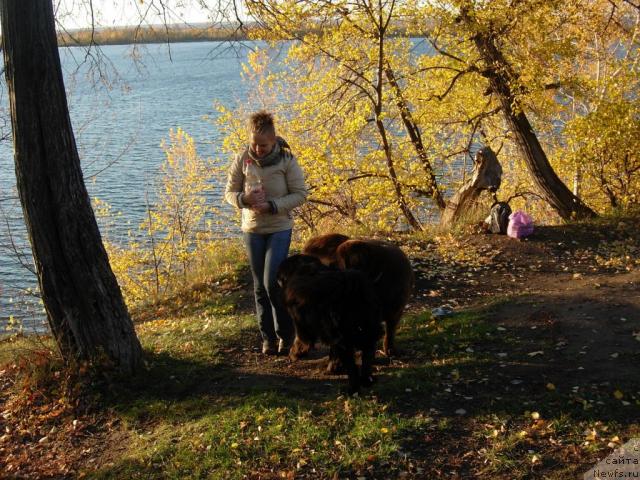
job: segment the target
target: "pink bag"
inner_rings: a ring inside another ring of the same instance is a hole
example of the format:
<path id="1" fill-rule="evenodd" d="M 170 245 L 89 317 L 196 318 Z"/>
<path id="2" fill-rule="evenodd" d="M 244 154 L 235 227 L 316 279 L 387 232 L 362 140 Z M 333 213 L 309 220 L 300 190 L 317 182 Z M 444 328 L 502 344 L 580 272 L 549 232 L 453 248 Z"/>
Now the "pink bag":
<path id="1" fill-rule="evenodd" d="M 507 231 L 507 235 L 513 238 L 523 238 L 532 234 L 534 229 L 533 221 L 531 217 L 522 211 L 516 211 L 510 215 Z"/>

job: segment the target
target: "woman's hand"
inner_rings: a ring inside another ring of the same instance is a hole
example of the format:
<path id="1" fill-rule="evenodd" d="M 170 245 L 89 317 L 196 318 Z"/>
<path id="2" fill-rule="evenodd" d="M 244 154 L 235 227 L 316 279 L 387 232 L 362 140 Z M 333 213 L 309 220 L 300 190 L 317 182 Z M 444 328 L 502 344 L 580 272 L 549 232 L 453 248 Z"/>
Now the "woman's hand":
<path id="1" fill-rule="evenodd" d="M 242 199 L 243 202 L 248 205 L 252 208 L 259 204 L 265 203 L 265 197 L 264 190 L 261 186 L 259 187 L 255 187 L 251 189 L 248 193 L 243 194 Z"/>
<path id="2" fill-rule="evenodd" d="M 269 203 L 263 201 L 263 202 L 256 204 L 255 204 L 251 206 L 251 210 L 258 213 L 270 213 L 271 211 L 271 207 Z"/>

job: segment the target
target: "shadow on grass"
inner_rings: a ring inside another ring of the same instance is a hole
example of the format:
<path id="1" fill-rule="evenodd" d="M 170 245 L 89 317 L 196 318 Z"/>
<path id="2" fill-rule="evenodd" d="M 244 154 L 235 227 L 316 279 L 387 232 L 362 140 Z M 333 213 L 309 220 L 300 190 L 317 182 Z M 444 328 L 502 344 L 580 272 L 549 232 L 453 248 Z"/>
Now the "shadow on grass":
<path id="1" fill-rule="evenodd" d="M 631 332 L 640 326 L 630 321 L 623 327 L 615 328 L 601 325 L 602 333 L 594 333 L 594 320 L 577 321 L 558 318 L 559 310 L 566 307 L 546 298 L 543 309 L 532 307 L 532 299 L 522 298 L 492 306 L 485 310 L 462 313 L 436 323 L 426 314 L 406 319 L 399 332 L 398 341 L 402 356 L 379 368 L 378 381 L 372 389 L 363 391 L 364 396 L 375 396 L 389 404 L 391 410 L 403 415 L 413 415 L 433 411 L 453 416 L 460 408 L 469 414 L 499 414 L 521 415 L 528 410 L 544 411 L 549 415 L 569 415 L 575 418 L 627 422 L 639 419 L 640 363 L 631 360 L 638 357 L 637 343 Z M 125 408 L 135 403 L 136 411 L 159 401 L 176 402 L 199 398 L 241 398 L 246 395 L 275 392 L 288 402 L 321 401 L 335 398 L 346 383 L 346 378 L 311 377 L 286 370 L 262 373 L 248 372 L 237 364 L 239 356 L 254 356 L 256 362 L 273 362 L 247 348 L 248 338 L 257 345 L 258 339 L 253 328 L 238 330 L 213 346 L 216 361 L 181 358 L 165 353 L 147 353 L 147 369 L 138 375 L 114 386 L 106 397 L 107 403 Z M 628 318 L 640 318 L 639 310 L 628 304 Z M 608 305 L 591 303 L 591 311 L 605 311 Z"/>
<path id="2" fill-rule="evenodd" d="M 405 351 L 404 362 L 397 362 L 384 373 L 375 391 L 383 399 L 390 401 L 399 411 L 410 415 L 434 408 L 453 415 L 460 408 L 471 414 L 503 413 L 519 416 L 528 410 L 545 410 L 550 415 L 567 414 L 578 418 L 631 422 L 640 419 L 640 380 L 639 345 L 633 334 L 640 329 L 640 310 L 633 304 L 618 305 L 617 310 L 627 316 L 613 318 L 607 314 L 611 308 L 610 303 L 593 300 L 577 301 L 572 305 L 564 298 L 549 296 L 543 298 L 517 298 L 476 311 L 459 314 L 440 322 L 433 322 L 427 314 L 408 319 L 399 333 L 399 346 Z M 569 311 L 584 308 L 588 315 Z"/>
<path id="3" fill-rule="evenodd" d="M 481 310 L 465 312 L 434 322 L 427 313 L 405 319 L 398 334 L 398 346 L 403 354 L 388 365 L 380 366 L 374 388 L 363 391 L 360 409 L 384 405 L 384 410 L 360 411 L 367 422 L 383 421 L 398 424 L 389 441 L 395 442 L 400 451 L 381 462 L 371 461 L 376 478 L 395 478 L 412 465 L 421 465 L 432 477 L 455 470 L 460 478 L 567 478 L 591 464 L 598 450 L 580 458 L 564 459 L 568 447 L 560 446 L 546 454 L 543 466 L 534 475 L 530 470 L 529 451 L 545 443 L 515 436 L 519 430 L 532 430 L 531 412 L 538 412 L 565 444 L 582 444 L 584 425 L 614 424 L 626 427 L 639 421 L 640 378 L 638 362 L 628 360 L 637 354 L 636 340 L 629 334 L 628 340 L 607 343 L 637 329 L 638 309 L 632 304 L 620 305 L 630 319 L 621 328 L 596 318 L 562 317 L 567 300 L 550 296 L 543 299 L 526 297 L 511 299 Z M 166 429 L 175 424 L 176 436 L 182 424 L 207 424 L 229 416 L 236 423 L 264 412 L 276 419 L 281 408 L 295 430 L 298 412 L 313 412 L 310 423 L 341 414 L 343 401 L 335 401 L 346 379 L 308 377 L 303 370 L 248 369 L 240 360 L 255 354 L 247 345 L 258 344 L 254 327 L 236 329 L 213 345 L 215 359 L 180 358 L 166 353 L 147 353 L 148 370 L 111 390 L 104 396 L 106 404 L 116 409 L 135 431 L 143 432 L 162 422 Z M 190 471 L 194 479 L 235 466 L 223 462 L 251 459 L 263 454 L 258 449 L 229 455 L 228 448 L 208 454 L 192 452 L 185 446 L 176 451 L 169 438 L 149 457 L 127 458 L 100 473 L 100 478 L 119 478 L 125 473 L 132 478 L 174 478 L 163 473 L 166 458 L 178 473 L 178 464 L 200 465 L 201 457 L 208 460 L 201 473 Z M 296 444 L 296 434 L 288 432 L 275 449 L 282 460 L 252 460 L 261 468 L 292 468 L 290 451 Z M 491 446 L 490 430 L 506 424 L 511 435 L 500 448 Z M 591 302 L 589 312 L 606 311 L 607 302 Z M 586 349 L 591 354 L 582 354 L 584 340 L 600 344 L 600 350 Z M 464 457 L 470 451 L 486 450 L 481 460 Z M 332 448 L 334 437 L 327 437 L 328 444 L 311 443 L 315 449 Z M 347 479 L 358 476 L 357 471 L 337 466 Z M 491 468 L 486 477 L 478 474 L 485 460 Z M 335 435 L 334 427 L 324 426 L 326 435 Z M 413 478 L 430 478 L 416 469 Z M 256 361 L 276 362 L 256 354 Z M 613 357 L 608 348 L 614 347 L 619 355 Z M 329 469 L 330 461 L 325 459 L 320 464 Z M 205 436 L 220 437 L 205 429 Z M 595 326 L 603 331 L 594 335 Z"/>
<path id="4" fill-rule="evenodd" d="M 431 475 L 452 474 L 456 478 L 574 478 L 595 462 L 610 438 L 617 434 L 626 439 L 640 435 L 640 366 L 637 360 L 640 348 L 632 333 L 640 330 L 640 311 L 633 303 L 617 304 L 616 311 L 625 315 L 626 323 L 604 314 L 612 309 L 610 303 L 591 300 L 582 305 L 589 315 L 576 315 L 566 298 L 548 296 L 543 299 L 527 297 L 512 299 L 482 310 L 460 314 L 435 323 L 426 314 L 406 320 L 399 337 L 399 345 L 405 352 L 404 357 L 383 373 L 375 391 L 380 400 L 388 404 L 390 413 L 410 417 L 425 416 L 432 419 L 430 423 L 410 426 L 398 434 L 402 452 L 430 467 Z M 532 469 L 531 452 L 542 453 L 543 460 Z M 597 432 L 599 441 L 585 441 L 585 430 Z M 470 452 L 482 452 L 480 456 L 467 457 Z M 499 433 L 504 425 L 507 433 Z"/>
<path id="5" fill-rule="evenodd" d="M 145 351 L 145 369 L 135 376 L 116 379 L 103 385 L 103 402 L 106 407 L 114 408 L 131 420 L 143 422 L 153 419 L 155 415 L 161 414 L 163 419 L 172 420 L 171 415 L 182 418 L 186 415 L 194 418 L 203 413 L 211 413 L 213 406 L 219 404 L 225 407 L 242 404 L 249 397 L 268 395 L 274 399 L 281 399 L 283 404 L 274 406 L 299 406 L 306 401 L 316 403 L 335 398 L 346 385 L 346 379 L 324 378 L 310 378 L 274 373 L 258 374 L 246 371 L 239 364 L 249 358 L 255 358 L 255 362 L 280 362 L 287 365 L 289 361 L 286 357 L 266 357 L 247 345 L 259 345 L 259 338 L 253 326 L 236 330 L 232 333 L 211 343 L 211 355 L 205 358 L 194 356 L 177 356 L 173 353 Z"/>

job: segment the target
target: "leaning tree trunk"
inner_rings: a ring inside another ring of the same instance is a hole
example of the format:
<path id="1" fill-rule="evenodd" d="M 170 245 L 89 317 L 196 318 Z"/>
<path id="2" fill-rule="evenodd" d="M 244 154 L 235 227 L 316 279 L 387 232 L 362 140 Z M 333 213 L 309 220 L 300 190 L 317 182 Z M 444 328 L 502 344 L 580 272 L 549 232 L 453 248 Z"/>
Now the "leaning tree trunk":
<path id="1" fill-rule="evenodd" d="M 518 145 L 524 156 L 525 162 L 535 182 L 544 198 L 558 213 L 564 220 L 595 217 L 596 213 L 587 206 L 562 182 L 553 169 L 527 117 L 516 99 L 511 86 L 514 76 L 510 71 L 510 66 L 496 45 L 490 33 L 481 31 L 473 36 L 473 40 L 487 67 L 483 74 L 488 78 L 492 90 L 498 97 L 507 121 L 514 134 Z M 472 25 L 473 20 L 469 18 L 468 13 L 463 12 L 463 19 Z"/>
<path id="2" fill-rule="evenodd" d="M 477 152 L 474 158 L 474 168 L 471 178 L 465 182 L 449 201 L 443 213 L 440 221 L 440 225 L 446 228 L 450 228 L 456 224 L 465 213 L 469 212 L 475 205 L 479 196 L 484 189 L 495 193 L 501 185 L 502 168 L 495 154 L 490 147 L 484 147 Z"/>
<path id="3" fill-rule="evenodd" d="M 384 41 L 388 24 L 384 22 L 382 15 L 382 9 L 378 13 L 378 46 L 377 75 L 375 85 L 375 100 L 374 105 L 375 123 L 379 133 L 387 165 L 387 170 L 394 189 L 399 206 L 405 218 L 410 226 L 413 230 L 420 230 L 423 228 L 412 212 L 407 202 L 398 179 L 386 130 L 382 117 L 383 93 L 383 75 L 385 60 Z"/>
<path id="4" fill-rule="evenodd" d="M 436 205 L 441 211 L 445 209 L 446 203 L 438 187 L 436 176 L 423 143 L 419 128 L 414 119 L 393 71 L 388 64 L 385 69 L 385 74 L 394 92 L 396 104 L 399 110 L 406 131 L 428 178 L 428 185 L 426 190 L 433 199 Z"/>
<path id="5" fill-rule="evenodd" d="M 110 267 L 83 179 L 80 162 L 70 121 L 57 44 L 51 0 L 1 0 L 2 35 L 6 75 L 11 109 L 17 185 L 34 258 L 41 293 L 51 330 L 65 360 L 98 358 L 106 355 L 122 372 L 131 372 L 141 364 L 142 351 L 116 279 Z"/>

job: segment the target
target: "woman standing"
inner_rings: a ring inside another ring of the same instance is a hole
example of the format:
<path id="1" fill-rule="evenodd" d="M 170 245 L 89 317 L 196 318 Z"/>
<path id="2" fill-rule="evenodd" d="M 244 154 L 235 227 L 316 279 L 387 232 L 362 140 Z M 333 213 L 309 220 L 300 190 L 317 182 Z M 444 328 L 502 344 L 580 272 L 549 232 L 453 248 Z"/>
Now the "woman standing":
<path id="1" fill-rule="evenodd" d="M 264 110 L 251 115 L 249 121 L 249 145 L 241 154 L 237 155 L 230 167 L 224 196 L 228 203 L 243 210 L 241 227 L 248 254 L 252 274 L 257 318 L 263 341 L 262 353 L 272 355 L 278 353 L 287 354 L 295 335 L 293 323 L 282 303 L 276 280 L 276 275 L 279 265 L 288 256 L 293 224 L 291 210 L 303 204 L 307 196 L 303 172 L 285 140 L 277 136 L 272 115 Z"/>

